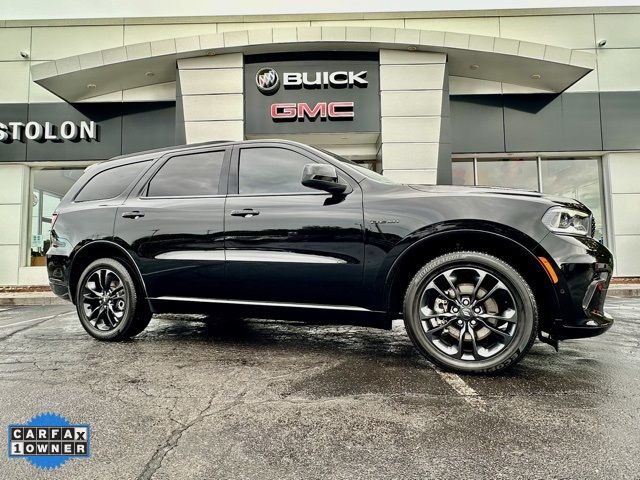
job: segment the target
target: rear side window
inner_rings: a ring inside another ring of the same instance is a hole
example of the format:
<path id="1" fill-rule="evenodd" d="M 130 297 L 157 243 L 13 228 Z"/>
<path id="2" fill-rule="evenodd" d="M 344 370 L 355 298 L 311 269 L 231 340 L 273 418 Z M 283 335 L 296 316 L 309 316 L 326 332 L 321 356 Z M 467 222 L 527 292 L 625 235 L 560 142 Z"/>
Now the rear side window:
<path id="1" fill-rule="evenodd" d="M 219 191 L 219 184 L 225 151 L 197 153 L 172 157 L 160 168 L 149 184 L 147 196 L 151 197 L 182 196 L 217 195 Z"/>
<path id="2" fill-rule="evenodd" d="M 130 185 L 140 172 L 150 164 L 150 160 L 116 167 L 100 172 L 88 181 L 75 198 L 75 202 L 110 199 L 118 196 Z"/>

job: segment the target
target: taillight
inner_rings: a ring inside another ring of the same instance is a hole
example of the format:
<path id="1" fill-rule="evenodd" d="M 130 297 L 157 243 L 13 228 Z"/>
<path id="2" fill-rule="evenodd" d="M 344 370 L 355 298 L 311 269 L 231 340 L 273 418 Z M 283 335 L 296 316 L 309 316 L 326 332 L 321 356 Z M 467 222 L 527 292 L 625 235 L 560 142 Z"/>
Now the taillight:
<path id="1" fill-rule="evenodd" d="M 56 213 L 52 213 L 51 218 L 51 229 L 52 231 L 54 227 L 58 217 L 58 214 Z"/>

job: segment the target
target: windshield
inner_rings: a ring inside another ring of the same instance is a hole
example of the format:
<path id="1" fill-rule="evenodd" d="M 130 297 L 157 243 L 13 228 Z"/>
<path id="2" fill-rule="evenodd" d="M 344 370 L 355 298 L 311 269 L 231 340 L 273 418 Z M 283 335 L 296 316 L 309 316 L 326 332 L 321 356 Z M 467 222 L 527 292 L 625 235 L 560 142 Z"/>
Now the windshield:
<path id="1" fill-rule="evenodd" d="M 319 148 L 317 149 L 323 152 L 335 159 L 343 163 L 347 164 L 352 168 L 356 170 L 367 178 L 380 183 L 389 184 L 397 184 L 397 183 L 386 177 L 374 171 L 362 166 L 357 163 L 340 156 L 332 152 Z"/>

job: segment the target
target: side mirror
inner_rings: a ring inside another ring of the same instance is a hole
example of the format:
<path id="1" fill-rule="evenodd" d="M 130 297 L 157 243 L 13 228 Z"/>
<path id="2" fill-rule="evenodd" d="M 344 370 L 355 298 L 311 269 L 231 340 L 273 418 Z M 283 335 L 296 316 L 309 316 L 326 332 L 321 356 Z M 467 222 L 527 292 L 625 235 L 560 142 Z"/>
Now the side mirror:
<path id="1" fill-rule="evenodd" d="M 307 187 L 325 191 L 335 195 L 344 193 L 348 185 L 340 182 L 335 167 L 330 165 L 313 163 L 304 166 L 301 184 Z"/>

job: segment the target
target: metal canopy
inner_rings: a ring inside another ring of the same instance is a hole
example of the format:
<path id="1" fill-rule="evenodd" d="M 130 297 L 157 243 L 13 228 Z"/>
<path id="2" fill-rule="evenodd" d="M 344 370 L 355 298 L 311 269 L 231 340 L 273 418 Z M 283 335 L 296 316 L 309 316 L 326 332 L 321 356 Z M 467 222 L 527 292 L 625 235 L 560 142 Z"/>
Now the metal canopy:
<path id="1" fill-rule="evenodd" d="M 349 26 L 345 27 L 311 27 L 234 31 L 215 34 L 176 38 L 112 48 L 33 65 L 31 71 L 35 82 L 69 103 L 127 89 L 175 81 L 177 59 L 240 52 L 249 54 L 303 51 L 375 51 L 382 49 L 407 50 L 407 63 L 411 63 L 410 53 L 414 51 L 442 52 L 448 55 L 449 75 L 489 80 L 530 87 L 550 92 L 562 92 L 595 68 L 595 55 L 587 52 L 546 45 L 501 38 L 438 31 Z"/>

